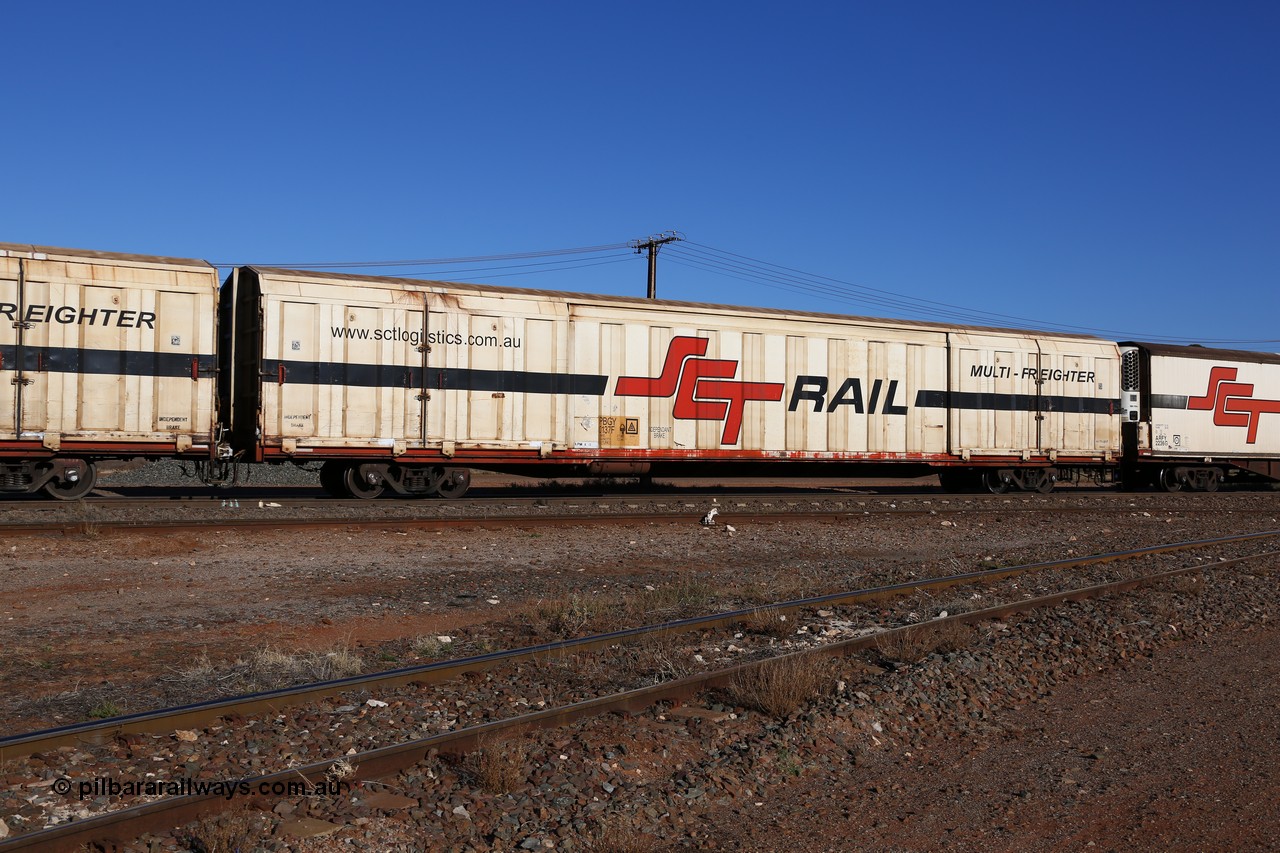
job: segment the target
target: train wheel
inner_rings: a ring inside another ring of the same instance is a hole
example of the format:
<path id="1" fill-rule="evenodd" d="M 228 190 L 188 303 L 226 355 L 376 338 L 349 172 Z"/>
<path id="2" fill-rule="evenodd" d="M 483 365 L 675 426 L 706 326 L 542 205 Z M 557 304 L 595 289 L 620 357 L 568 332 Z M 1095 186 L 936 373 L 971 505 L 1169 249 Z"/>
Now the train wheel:
<path id="1" fill-rule="evenodd" d="M 1183 483 L 1179 481 L 1173 469 L 1169 468 L 1165 468 L 1160 470 L 1158 477 L 1159 486 L 1167 492 L 1180 492 L 1183 488 Z"/>
<path id="2" fill-rule="evenodd" d="M 91 463 L 86 462 L 78 469 L 79 475 L 75 481 L 51 480 L 43 486 L 43 491 L 50 497 L 60 500 L 77 500 L 82 498 L 90 492 L 96 486 L 96 467 Z"/>
<path id="3" fill-rule="evenodd" d="M 1034 490 L 1043 495 L 1050 493 L 1055 489 L 1056 481 L 1053 476 L 1046 473 L 1037 484 Z"/>
<path id="4" fill-rule="evenodd" d="M 373 466 L 354 464 L 344 469 L 342 483 L 347 494 L 358 499 L 374 499 L 381 495 L 385 487 L 381 474 L 375 470 Z"/>
<path id="5" fill-rule="evenodd" d="M 1007 480 L 1003 479 L 998 471 L 989 471 L 982 472 L 981 478 L 983 487 L 992 494 L 1004 494 L 1009 490 L 1010 484 Z"/>
<path id="6" fill-rule="evenodd" d="M 471 480 L 471 474 L 469 469 L 461 468 L 448 469 L 439 483 L 438 493 L 442 498 L 453 499 L 461 498 L 468 491 Z"/>
<path id="7" fill-rule="evenodd" d="M 1209 492 L 1216 492 L 1219 487 L 1219 479 L 1218 474 L 1215 470 L 1212 474 L 1205 479 L 1203 486 L 1204 491 Z"/>
<path id="8" fill-rule="evenodd" d="M 345 467 L 342 463 L 335 461 L 328 461 L 323 464 L 319 474 L 320 486 L 331 496 L 337 498 L 347 497 L 348 493 L 344 485 L 344 477 Z"/>

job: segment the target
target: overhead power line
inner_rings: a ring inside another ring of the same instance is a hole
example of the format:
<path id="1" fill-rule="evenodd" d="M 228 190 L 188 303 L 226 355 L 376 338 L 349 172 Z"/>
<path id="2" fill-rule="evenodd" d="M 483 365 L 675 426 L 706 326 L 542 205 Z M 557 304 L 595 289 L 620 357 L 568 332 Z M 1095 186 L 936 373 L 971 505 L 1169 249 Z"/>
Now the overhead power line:
<path id="1" fill-rule="evenodd" d="M 695 268 L 723 276 L 756 283 L 768 287 L 802 293 L 845 304 L 854 303 L 905 313 L 905 318 L 950 323 L 1027 328 L 1078 334 L 1085 333 L 1121 340 L 1141 340 L 1222 345 L 1267 345 L 1280 343 L 1280 339 L 1253 339 L 1182 337 L 1160 333 L 1081 326 L 1043 321 L 1025 317 L 978 310 L 969 307 L 903 295 L 880 289 L 802 271 L 690 241 L 673 248 L 671 263 Z"/>
<path id="2" fill-rule="evenodd" d="M 523 270 L 512 272 L 494 272 L 484 276 L 487 279 L 527 275 L 537 275 L 627 262 L 632 259 L 633 253 L 628 252 L 617 255 L 606 255 L 602 260 L 582 261 L 560 261 L 547 264 L 527 264 L 487 268 L 491 270 Z M 406 272 L 399 274 L 403 277 L 461 283 L 476 283 L 471 280 L 476 272 L 485 272 L 487 269 L 467 269 L 464 276 L 460 276 L 454 271 Z M 543 269 L 527 269 L 538 266 L 548 267 Z"/>
<path id="3" fill-rule="evenodd" d="M 527 259 L 604 252 L 631 248 L 631 243 L 616 243 L 592 246 L 545 250 L 528 252 L 448 258 L 393 260 L 281 263 L 254 263 L 253 266 L 276 267 L 291 269 L 312 269 L 327 270 L 369 268 L 382 268 L 406 266 L 439 266 Z M 245 265 L 242 263 L 214 263 L 218 267 L 231 267 Z"/>
<path id="4" fill-rule="evenodd" d="M 648 253 L 650 299 L 656 296 L 656 257 L 660 248 L 669 246 L 668 262 L 683 268 L 820 299 L 842 306 L 844 313 L 869 313 L 881 317 L 949 324 L 1035 329 L 1071 334 L 1085 333 L 1120 340 L 1141 340 L 1233 346 L 1280 345 L 1280 340 L 1187 337 L 1049 322 L 922 298 L 805 271 L 687 240 L 680 232 L 668 231 L 631 242 L 544 250 L 447 258 L 258 264 L 254 265 L 313 270 L 379 270 L 403 277 L 475 283 L 493 279 L 554 273 L 626 262 L 638 254 Z M 219 263 L 224 268 L 241 264 Z"/>

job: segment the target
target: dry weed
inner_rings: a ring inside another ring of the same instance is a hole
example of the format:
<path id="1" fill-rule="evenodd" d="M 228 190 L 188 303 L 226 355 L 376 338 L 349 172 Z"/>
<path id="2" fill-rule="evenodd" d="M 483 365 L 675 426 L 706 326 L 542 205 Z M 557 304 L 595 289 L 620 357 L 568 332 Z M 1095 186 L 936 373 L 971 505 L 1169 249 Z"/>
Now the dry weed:
<path id="1" fill-rule="evenodd" d="M 185 840 L 192 850 L 198 853 L 243 853 L 258 848 L 252 841 L 265 835 L 265 820 L 261 814 L 250 812 L 246 807 L 239 807 L 218 815 L 211 815 L 200 820 Z"/>
<path id="2" fill-rule="evenodd" d="M 651 617 L 657 615 L 669 618 L 683 614 L 705 612 L 709 610 L 717 599 L 717 590 L 709 584 L 695 578 L 683 578 L 673 583 L 659 586 L 642 597 L 636 602 L 637 606 L 643 608 L 642 616 Z"/>
<path id="3" fill-rule="evenodd" d="M 785 614 L 780 614 L 775 607 L 757 607 L 749 616 L 745 617 L 738 623 L 738 627 L 745 633 L 755 634 L 783 638 L 789 636 L 795 631 L 795 624 L 790 622 Z"/>
<path id="4" fill-rule="evenodd" d="M 524 765 L 527 757 L 527 751 L 523 743 L 481 736 L 475 750 L 463 756 L 458 765 L 459 771 L 475 785 L 486 792 L 499 795 L 509 793 L 517 788 L 525 779 Z"/>
<path id="5" fill-rule="evenodd" d="M 412 645 L 413 652 L 423 659 L 448 658 L 452 643 L 443 642 L 435 636 L 420 636 Z"/>
<path id="6" fill-rule="evenodd" d="M 778 718 L 786 717 L 816 697 L 830 693 L 834 688 L 837 679 L 838 663 L 828 656 L 805 654 L 777 658 L 738 673 L 724 691 L 725 697 L 734 704 L 758 710 Z"/>
<path id="7" fill-rule="evenodd" d="M 596 597 L 572 594 L 564 598 L 539 601 L 533 610 L 543 634 L 561 638 L 568 638 L 610 630 L 610 622 L 606 614 L 613 606 Z"/>
<path id="8" fill-rule="evenodd" d="M 611 656 L 611 671 L 617 676 L 625 679 L 632 683 L 647 684 L 659 683 L 684 677 L 692 672 L 691 659 L 686 655 L 677 654 L 672 636 L 664 633 L 645 635 L 631 642 L 615 647 Z"/>
<path id="9" fill-rule="evenodd" d="M 358 674 L 364 670 L 364 661 L 346 646 L 332 651 L 289 654 L 268 647 L 220 668 L 203 653 L 188 668 L 178 671 L 172 676 L 160 679 L 166 701 L 177 704 L 223 695 L 236 695 L 282 688 L 308 682 L 333 680 Z"/>
<path id="10" fill-rule="evenodd" d="M 948 653 L 957 651 L 971 645 L 975 632 L 972 626 L 953 621 L 939 621 L 886 632 L 876 638 L 876 649 L 884 660 L 902 663 L 916 663 L 932 653 Z"/>
<path id="11" fill-rule="evenodd" d="M 37 698 L 22 704 L 22 712 L 62 722 L 63 718 L 73 720 L 104 719 L 128 713 L 131 699 L 137 698 L 123 688 L 115 686 L 81 688 L 78 683 L 74 688 L 54 695 Z"/>
<path id="12" fill-rule="evenodd" d="M 256 690 L 280 688 L 303 682 L 332 680 L 358 674 L 364 670 L 364 662 L 346 647 L 327 652 L 319 652 L 291 655 L 268 647 L 255 653 L 248 663 L 250 671 L 249 678 L 257 686 Z"/>

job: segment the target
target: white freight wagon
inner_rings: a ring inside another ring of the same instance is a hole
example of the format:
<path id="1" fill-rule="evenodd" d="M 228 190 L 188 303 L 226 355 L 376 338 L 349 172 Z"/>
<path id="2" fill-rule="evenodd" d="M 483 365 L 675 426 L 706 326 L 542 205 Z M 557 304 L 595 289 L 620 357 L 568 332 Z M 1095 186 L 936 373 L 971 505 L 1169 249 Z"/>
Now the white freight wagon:
<path id="1" fill-rule="evenodd" d="M 223 288 L 223 336 L 236 340 L 235 366 L 227 386 L 234 443 L 245 459 L 264 461 L 329 459 L 323 479 L 332 490 L 372 497 L 388 486 L 396 492 L 461 494 L 469 467 L 550 474 L 567 469 L 584 473 L 847 473 L 888 466 L 901 473 L 954 468 L 953 484 L 982 478 L 988 488 L 1051 488 L 1059 466 L 1104 466 L 1120 452 L 1116 344 L 1091 338 L 686 303 L 246 267 L 236 270 Z"/>
<path id="2" fill-rule="evenodd" d="M 96 460 L 115 457 L 170 456 L 210 457 L 216 437 L 215 308 L 218 290 L 217 270 L 204 261 L 113 254 L 0 243 L 0 491 L 44 491 L 58 498 L 79 498 L 94 486 Z"/>
<path id="3" fill-rule="evenodd" d="M 1131 442 L 1134 474 L 1139 480 L 1151 481 L 1171 491 L 1187 488 L 1212 491 L 1229 471 L 1240 469 L 1280 479 L 1280 355 L 1185 346 L 1136 343 L 1121 344 L 1124 363 L 1124 413 L 1127 442 Z"/>

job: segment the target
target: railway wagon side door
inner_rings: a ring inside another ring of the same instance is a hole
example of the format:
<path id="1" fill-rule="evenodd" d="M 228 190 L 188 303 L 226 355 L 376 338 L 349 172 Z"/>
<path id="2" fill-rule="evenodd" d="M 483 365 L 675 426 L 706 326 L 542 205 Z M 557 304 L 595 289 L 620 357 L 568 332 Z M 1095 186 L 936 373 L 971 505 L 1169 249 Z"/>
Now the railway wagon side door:
<path id="1" fill-rule="evenodd" d="M 65 301 L 62 287 L 50 284 L 48 273 L 40 262 L 26 261 L 16 288 L 14 321 L 5 316 L 4 323 L 15 336 L 13 363 L 15 370 L 11 378 L 14 437 L 41 440 L 56 450 L 54 442 L 63 432 L 74 432 L 76 427 L 76 407 L 78 402 L 84 408 L 114 406 L 119 402 L 119 377 L 112 377 L 107 381 L 90 382 L 102 399 L 86 400 L 75 391 L 67 402 L 70 423 L 65 422 L 62 395 L 56 393 L 50 400 L 50 369 L 60 370 L 63 357 L 76 352 L 77 342 L 72 340 L 69 347 L 59 346 L 56 352 L 50 349 L 51 325 L 40 320 L 55 291 L 60 302 Z M 113 289 L 100 296 L 101 301 L 111 300 L 119 305 L 119 290 Z M 108 343 L 92 339 L 102 337 L 91 332 L 85 345 Z M 110 428 L 117 425 L 92 423 L 88 425 Z M 101 287 L 85 290 L 102 293 Z"/>
<path id="2" fill-rule="evenodd" d="M 25 272 L 21 258 L 2 257 L 0 261 L 0 440 L 16 440 L 19 427 L 18 420 L 21 409 L 24 374 L 22 364 L 25 339 L 19 307 L 22 302 L 20 291 Z"/>
<path id="3" fill-rule="evenodd" d="M 948 403 L 949 451 L 955 455 L 1018 456 L 1036 441 L 1035 415 L 1037 404 L 1035 377 L 1039 362 L 1039 352 L 1033 339 L 1016 335 L 984 335 L 968 333 L 949 334 L 950 368 Z"/>
<path id="4" fill-rule="evenodd" d="M 379 302 L 336 299 L 271 300 L 264 334 L 263 419 L 269 443 L 275 439 L 298 452 L 331 448 L 385 448 L 394 455 L 421 446 L 425 438 L 426 406 L 423 384 L 427 321 L 421 295 L 412 291 L 385 292 Z"/>
<path id="5" fill-rule="evenodd" d="M 1038 345 L 1036 380 L 1036 448 L 1042 452 L 1093 456 L 1119 450 L 1119 354 L 1115 344 L 1099 341 L 1040 339 Z"/>

